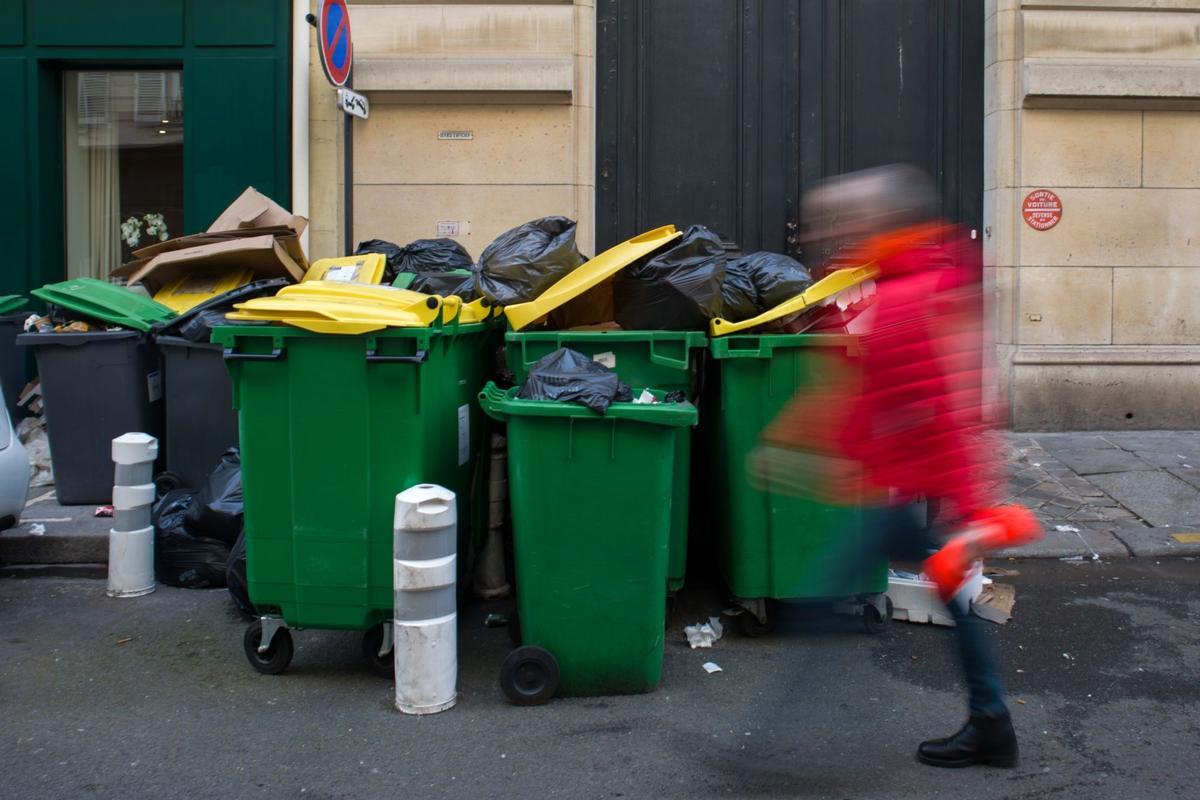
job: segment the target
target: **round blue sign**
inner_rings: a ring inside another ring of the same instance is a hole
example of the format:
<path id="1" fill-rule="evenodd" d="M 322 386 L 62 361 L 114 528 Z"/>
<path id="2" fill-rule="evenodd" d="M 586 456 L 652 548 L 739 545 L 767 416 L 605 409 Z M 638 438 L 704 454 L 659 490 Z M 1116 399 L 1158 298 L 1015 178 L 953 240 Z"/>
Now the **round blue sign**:
<path id="1" fill-rule="evenodd" d="M 336 86 L 344 86 L 348 80 L 351 72 L 353 54 L 350 27 L 349 12 L 345 0 L 321 0 L 317 12 L 319 48 L 323 68 L 330 82 Z"/>

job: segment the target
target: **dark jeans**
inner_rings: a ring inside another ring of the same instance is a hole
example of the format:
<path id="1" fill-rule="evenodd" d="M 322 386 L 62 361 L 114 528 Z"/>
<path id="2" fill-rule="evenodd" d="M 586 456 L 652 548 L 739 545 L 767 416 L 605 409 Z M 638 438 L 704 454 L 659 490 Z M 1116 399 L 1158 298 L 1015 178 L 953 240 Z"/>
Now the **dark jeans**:
<path id="1" fill-rule="evenodd" d="M 970 714 L 979 716 L 997 716 L 1006 713 L 1002 687 L 998 674 L 994 648 L 992 624 L 963 608 L 956 598 L 946 605 L 956 623 L 955 635 L 964 677 L 968 687 Z M 882 554 L 893 560 L 922 562 L 940 547 L 939 532 L 936 527 L 930 528 L 915 508 L 910 506 L 872 508 L 864 511 L 865 553 Z"/>

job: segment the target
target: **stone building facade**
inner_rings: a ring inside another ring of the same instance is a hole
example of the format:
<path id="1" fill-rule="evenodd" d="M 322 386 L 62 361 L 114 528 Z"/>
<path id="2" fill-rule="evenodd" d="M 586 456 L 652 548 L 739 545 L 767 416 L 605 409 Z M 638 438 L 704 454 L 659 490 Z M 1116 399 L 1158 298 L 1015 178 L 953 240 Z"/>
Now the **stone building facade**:
<path id="1" fill-rule="evenodd" d="M 986 0 L 983 237 L 996 329 L 999 381 L 1017 429 L 1200 428 L 1196 398 L 1200 385 L 1200 0 Z M 590 254 L 594 243 L 596 18 L 593 0 L 535 2 L 351 3 L 356 59 L 354 87 L 372 101 L 371 119 L 354 123 L 354 235 L 403 242 L 452 230 L 474 256 L 506 227 L 545 214 L 563 214 L 579 220 L 579 246 Z M 311 255 L 318 257 L 342 253 L 342 123 L 314 52 L 309 59 L 308 207 Z M 1061 222 L 1038 231 L 1024 222 L 1021 204 L 1036 189 L 1051 189 L 1062 201 Z"/>

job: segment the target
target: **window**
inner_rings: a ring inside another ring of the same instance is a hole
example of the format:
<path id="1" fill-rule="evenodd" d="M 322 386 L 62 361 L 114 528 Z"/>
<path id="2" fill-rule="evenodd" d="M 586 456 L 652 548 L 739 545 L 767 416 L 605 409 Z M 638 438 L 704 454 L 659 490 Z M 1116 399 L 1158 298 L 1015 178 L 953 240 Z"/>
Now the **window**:
<path id="1" fill-rule="evenodd" d="M 183 108 L 181 71 L 67 71 L 64 77 L 64 156 L 67 277 L 108 278 L 114 268 L 133 258 L 132 251 L 158 240 L 183 233 Z"/>

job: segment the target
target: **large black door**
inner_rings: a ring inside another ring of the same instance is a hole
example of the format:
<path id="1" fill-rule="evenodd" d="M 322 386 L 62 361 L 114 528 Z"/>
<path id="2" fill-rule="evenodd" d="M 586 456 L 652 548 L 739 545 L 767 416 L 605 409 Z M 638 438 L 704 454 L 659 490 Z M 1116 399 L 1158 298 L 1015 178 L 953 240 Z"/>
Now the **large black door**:
<path id="1" fill-rule="evenodd" d="M 978 228 L 982 210 L 982 158 L 983 4 L 973 0 L 598 0 L 597 246 L 601 249 L 660 223 L 703 224 L 750 249 L 796 252 L 794 237 L 801 191 L 824 176 L 894 161 L 907 161 L 923 167 L 941 183 L 944 215 Z"/>

